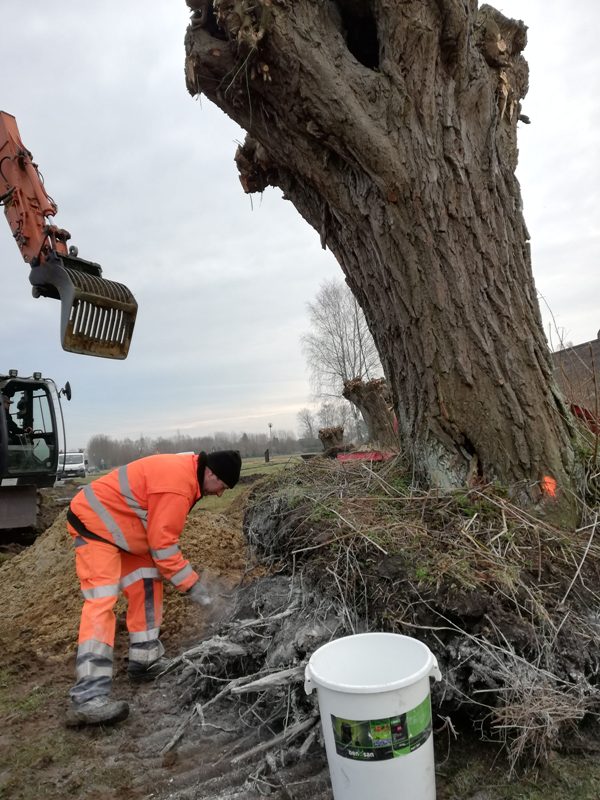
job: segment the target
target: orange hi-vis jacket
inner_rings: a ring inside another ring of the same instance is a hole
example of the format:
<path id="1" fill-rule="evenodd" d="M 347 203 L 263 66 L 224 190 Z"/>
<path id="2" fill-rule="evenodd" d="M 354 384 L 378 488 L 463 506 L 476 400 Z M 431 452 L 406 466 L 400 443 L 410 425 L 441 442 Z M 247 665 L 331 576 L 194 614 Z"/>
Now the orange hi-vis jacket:
<path id="1" fill-rule="evenodd" d="M 71 510 L 88 531 L 115 545 L 122 550 L 137 555 L 150 554 L 161 574 L 181 591 L 187 591 L 199 578 L 179 549 L 179 540 L 189 511 L 201 495 L 197 476 L 198 456 L 193 454 L 177 455 L 166 454 L 142 458 L 117 469 L 85 486 L 71 502 Z"/>

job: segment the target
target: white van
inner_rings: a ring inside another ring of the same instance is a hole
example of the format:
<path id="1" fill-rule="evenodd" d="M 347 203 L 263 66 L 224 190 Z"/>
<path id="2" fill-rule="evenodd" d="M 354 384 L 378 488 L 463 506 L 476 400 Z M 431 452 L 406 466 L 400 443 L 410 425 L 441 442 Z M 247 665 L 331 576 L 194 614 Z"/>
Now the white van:
<path id="1" fill-rule="evenodd" d="M 87 460 L 84 452 L 68 452 L 66 453 L 59 453 L 58 463 L 57 478 L 61 479 L 73 477 L 86 477 Z"/>

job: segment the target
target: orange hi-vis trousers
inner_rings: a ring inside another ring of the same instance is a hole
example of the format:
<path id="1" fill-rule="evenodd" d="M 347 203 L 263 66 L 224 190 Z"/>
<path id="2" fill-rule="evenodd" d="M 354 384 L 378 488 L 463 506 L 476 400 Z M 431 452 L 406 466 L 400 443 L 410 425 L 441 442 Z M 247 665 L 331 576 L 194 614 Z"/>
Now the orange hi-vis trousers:
<path id="1" fill-rule="evenodd" d="M 136 555 L 121 550 L 112 543 L 82 537 L 68 524 L 69 533 L 74 537 L 76 569 L 84 599 L 80 624 L 76 665 L 76 682 L 70 691 L 71 700 L 81 704 L 95 697 L 110 694 L 113 671 L 113 655 L 116 621 L 114 609 L 120 590 L 124 592 L 128 602 L 126 620 L 129 637 L 129 662 L 131 667 L 149 665 L 158 659 L 164 652 L 159 636 L 162 614 L 163 587 L 161 577 L 150 554 Z"/>

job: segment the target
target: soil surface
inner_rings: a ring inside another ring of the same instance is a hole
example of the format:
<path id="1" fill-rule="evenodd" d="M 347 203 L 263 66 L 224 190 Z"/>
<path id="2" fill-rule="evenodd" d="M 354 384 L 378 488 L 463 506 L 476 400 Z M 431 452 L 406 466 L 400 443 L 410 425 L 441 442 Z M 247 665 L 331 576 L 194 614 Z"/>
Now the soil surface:
<path id="1" fill-rule="evenodd" d="M 260 776 L 251 779 L 252 767 L 245 761 L 232 770 L 227 757 L 228 749 L 238 747 L 243 736 L 252 747 L 253 731 L 240 729 L 234 709 L 219 720 L 219 725 L 184 724 L 189 712 L 181 702 L 175 675 L 167 675 L 151 684 L 130 686 L 125 673 L 127 646 L 123 599 L 119 599 L 113 696 L 130 702 L 130 718 L 118 726 L 69 730 L 63 724 L 74 673 L 74 657 L 81 604 L 71 541 L 66 529 L 64 495 L 71 493 L 68 487 L 56 493 L 57 519 L 32 545 L 9 559 L 0 569 L 0 644 L 3 665 L 0 674 L 0 716 L 5 717 L 0 737 L 0 797 L 22 800 L 43 796 L 52 800 L 69 797 L 93 800 L 202 797 L 219 798 L 260 796 Z M 230 612 L 239 586 L 249 583 L 262 572 L 249 562 L 241 527 L 242 497 L 226 516 L 197 510 L 189 519 L 181 540 L 182 551 L 196 567 L 208 569 L 220 588 L 210 613 L 191 604 L 169 586 L 165 586 L 165 612 L 161 638 L 169 656 L 174 657 L 202 639 Z M 280 797 L 302 797 L 305 774 L 321 774 L 324 790 L 328 792 L 323 758 L 315 758 L 308 766 L 292 767 L 286 780 L 291 784 Z M 177 747 L 166 748 L 182 724 L 187 728 Z M 316 785 L 311 781 L 311 797 Z"/>

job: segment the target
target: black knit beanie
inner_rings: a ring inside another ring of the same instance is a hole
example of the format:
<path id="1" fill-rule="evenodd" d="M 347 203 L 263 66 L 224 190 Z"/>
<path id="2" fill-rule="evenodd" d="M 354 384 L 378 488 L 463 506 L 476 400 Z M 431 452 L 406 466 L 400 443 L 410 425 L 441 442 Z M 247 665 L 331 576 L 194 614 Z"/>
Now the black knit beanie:
<path id="1" fill-rule="evenodd" d="M 206 457 L 206 466 L 222 481 L 230 488 L 233 488 L 239 480 L 241 468 L 241 457 L 239 451 L 227 450 L 209 453 Z"/>
<path id="2" fill-rule="evenodd" d="M 203 450 L 199 454 L 197 472 L 198 481 L 201 491 L 203 491 L 204 474 L 207 460 L 207 455 Z"/>

